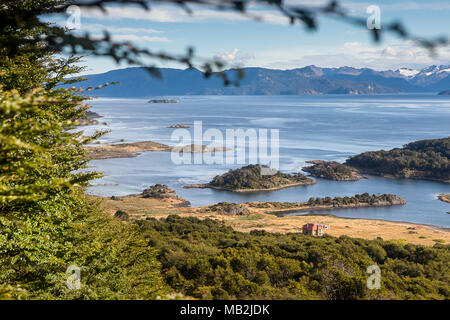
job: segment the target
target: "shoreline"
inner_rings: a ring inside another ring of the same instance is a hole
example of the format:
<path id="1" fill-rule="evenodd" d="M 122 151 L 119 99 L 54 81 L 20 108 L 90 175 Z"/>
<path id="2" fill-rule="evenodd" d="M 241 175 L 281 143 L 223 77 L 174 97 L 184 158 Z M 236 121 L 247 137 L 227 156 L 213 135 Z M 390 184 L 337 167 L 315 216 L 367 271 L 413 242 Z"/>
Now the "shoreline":
<path id="1" fill-rule="evenodd" d="M 273 210 L 266 210 L 263 212 L 267 213 L 277 215 L 281 217 L 286 216 L 282 214 L 287 214 L 290 216 L 295 216 L 294 213 L 311 212 L 329 211 L 333 210 L 352 209 L 364 208 L 375 207 L 387 207 L 407 204 L 405 203 L 383 204 L 377 204 L 373 205 L 368 203 L 363 203 L 359 204 L 348 205 L 336 206 L 324 206 L 300 206 L 296 208 L 292 208 Z M 390 219 L 385 221 L 391 221 Z"/>
<path id="2" fill-rule="evenodd" d="M 335 161 L 315 160 L 308 160 L 305 162 L 309 165 L 302 167 L 302 171 L 307 172 L 310 177 L 320 178 L 326 180 L 347 182 L 356 181 L 363 179 L 369 179 L 364 176 L 356 169 Z M 344 168 L 351 172 L 339 172 L 339 168 Z"/>
<path id="3" fill-rule="evenodd" d="M 314 180 L 311 180 L 314 182 L 301 182 L 289 184 L 287 184 L 280 186 L 270 188 L 262 189 L 229 189 L 221 187 L 218 187 L 207 184 L 201 184 L 187 185 L 182 187 L 186 189 L 198 188 L 203 189 L 208 188 L 221 191 L 225 191 L 241 193 L 253 193 L 269 191 L 276 191 L 282 189 L 293 187 L 302 186 L 312 185 L 318 183 Z"/>
<path id="4" fill-rule="evenodd" d="M 434 178 L 416 177 L 411 176 L 411 177 L 398 176 L 390 174 L 379 173 L 375 171 L 370 170 L 366 170 L 357 168 L 360 172 L 362 174 L 367 174 L 365 175 L 380 177 L 388 179 L 393 179 L 410 180 L 414 180 L 431 181 L 438 182 L 446 184 L 450 184 L 450 180 L 436 179 Z"/>
<path id="5" fill-rule="evenodd" d="M 421 226 L 425 227 L 434 228 L 441 231 L 450 232 L 450 227 L 437 226 L 435 225 L 421 223 L 411 222 L 400 220 L 387 220 L 376 218 L 369 218 L 347 217 L 341 217 L 334 214 L 306 213 L 308 214 L 290 215 L 280 216 L 280 218 L 294 216 L 316 216 L 320 217 L 327 216 L 334 217 L 340 219 L 345 219 L 364 220 L 380 222 L 390 222 L 402 224 L 414 225 L 419 227 Z M 325 211 L 329 211 L 327 210 L 322 210 Z M 353 208 L 356 209 L 358 208 Z"/>

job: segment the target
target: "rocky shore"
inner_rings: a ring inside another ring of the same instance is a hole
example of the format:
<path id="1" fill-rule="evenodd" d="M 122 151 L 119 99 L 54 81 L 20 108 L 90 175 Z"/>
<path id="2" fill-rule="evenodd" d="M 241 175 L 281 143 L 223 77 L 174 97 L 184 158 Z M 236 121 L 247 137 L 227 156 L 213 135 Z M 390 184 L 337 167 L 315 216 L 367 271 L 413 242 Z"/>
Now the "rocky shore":
<path id="1" fill-rule="evenodd" d="M 143 198 L 151 198 L 164 199 L 180 201 L 177 205 L 178 206 L 182 207 L 186 207 L 190 206 L 190 202 L 183 198 L 177 195 L 174 190 L 168 187 L 167 185 L 156 184 L 154 185 L 149 187 L 143 190 L 142 195 Z"/>
<path id="2" fill-rule="evenodd" d="M 339 181 L 355 181 L 367 178 L 360 174 L 359 170 L 337 162 L 333 161 L 327 162 L 329 161 L 317 160 L 306 161 L 306 162 L 314 165 L 301 168 L 304 172 L 308 172 L 311 176 L 324 179 Z"/>
<path id="3" fill-rule="evenodd" d="M 232 215 L 247 215 L 251 213 L 251 209 L 255 209 L 262 213 L 269 214 L 283 215 L 288 213 L 321 211 L 326 210 L 343 209 L 365 207 L 375 207 L 401 205 L 407 204 L 403 198 L 391 194 L 375 195 L 362 194 L 353 197 L 339 198 L 332 199 L 328 197 L 311 199 L 306 202 L 251 202 L 239 204 L 233 203 L 223 202 L 213 205 L 205 207 L 203 210 L 216 212 L 221 214 Z"/>
<path id="4" fill-rule="evenodd" d="M 379 201 L 371 203 L 367 202 L 354 203 L 348 204 L 317 204 L 311 205 L 306 202 L 302 203 L 281 203 L 283 202 L 276 203 L 256 202 L 247 204 L 251 207 L 263 208 L 263 213 L 281 215 L 291 213 L 311 212 L 331 210 L 342 209 L 346 209 L 366 207 L 378 207 L 387 206 L 402 205 L 407 204 L 405 200 L 399 197 L 394 201 Z"/>
<path id="5" fill-rule="evenodd" d="M 450 203 L 450 193 L 446 194 L 440 194 L 438 197 L 438 199 L 444 202 Z"/>
<path id="6" fill-rule="evenodd" d="M 149 103 L 179 103 L 179 100 L 175 99 L 152 99 L 147 102 Z"/>
<path id="7" fill-rule="evenodd" d="M 166 128 L 190 128 L 190 126 L 186 124 L 174 124 L 176 125 L 171 125 Z"/>

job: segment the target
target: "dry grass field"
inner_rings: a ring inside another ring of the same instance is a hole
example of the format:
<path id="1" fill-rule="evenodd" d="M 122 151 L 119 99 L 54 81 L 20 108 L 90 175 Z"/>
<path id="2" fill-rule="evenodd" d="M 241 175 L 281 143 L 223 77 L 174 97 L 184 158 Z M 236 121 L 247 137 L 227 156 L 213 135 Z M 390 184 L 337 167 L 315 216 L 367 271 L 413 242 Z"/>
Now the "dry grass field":
<path id="1" fill-rule="evenodd" d="M 401 242 L 432 246 L 436 243 L 450 244 L 450 231 L 446 229 L 403 222 L 395 222 L 380 220 L 341 218 L 328 214 L 323 214 L 279 217 L 254 207 L 248 207 L 251 213 L 245 216 L 220 214 L 211 211 L 206 207 L 180 207 L 182 201 L 178 199 L 167 199 L 143 198 L 140 194 L 120 197 L 109 198 L 101 197 L 95 197 L 101 201 L 106 212 L 113 215 L 118 209 L 127 212 L 131 219 L 142 219 L 147 217 L 162 218 L 172 214 L 176 214 L 183 217 L 195 216 L 201 219 L 210 218 L 224 221 L 238 231 L 247 232 L 256 229 L 263 229 L 269 232 L 281 233 L 300 232 L 303 223 L 320 222 L 330 226 L 325 232 L 330 235 L 337 236 L 345 235 L 356 238 L 373 239 L 380 237 L 385 240 L 396 240 Z"/>

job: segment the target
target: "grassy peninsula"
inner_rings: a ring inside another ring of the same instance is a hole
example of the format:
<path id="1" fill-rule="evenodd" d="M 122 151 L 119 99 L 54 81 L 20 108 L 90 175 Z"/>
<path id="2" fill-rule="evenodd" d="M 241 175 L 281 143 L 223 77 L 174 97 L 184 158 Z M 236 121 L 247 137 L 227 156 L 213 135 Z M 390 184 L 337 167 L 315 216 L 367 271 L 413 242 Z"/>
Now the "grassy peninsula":
<path id="1" fill-rule="evenodd" d="M 174 147 L 151 141 L 140 141 L 142 142 L 124 143 L 113 144 L 97 146 L 85 146 L 87 160 L 95 160 L 115 158 L 129 158 L 138 156 L 141 152 L 156 151 L 174 152 L 185 153 L 200 153 L 223 152 L 229 150 L 224 147 L 210 147 L 203 145 L 192 144 L 184 146 L 174 146 Z"/>
<path id="2" fill-rule="evenodd" d="M 311 176 L 330 180 L 341 181 L 354 181 L 366 178 L 361 175 L 357 169 L 348 166 L 334 161 L 312 160 L 306 162 L 314 165 L 308 166 L 302 168 L 303 171 L 308 172 Z"/>
<path id="3" fill-rule="evenodd" d="M 253 202 L 246 204 L 250 207 L 262 209 L 262 213 L 281 214 L 293 212 L 310 212 L 324 210 L 353 208 L 364 207 L 372 207 L 400 205 L 406 204 L 406 201 L 401 197 L 391 194 L 371 195 L 367 193 L 360 194 L 350 197 L 347 196 L 343 197 L 323 197 L 311 198 L 305 202 Z"/>
<path id="4" fill-rule="evenodd" d="M 386 177 L 418 179 L 435 180 L 450 183 L 450 137 L 447 138 L 418 141 L 406 144 L 403 148 L 397 148 L 387 151 L 383 150 L 372 152 L 367 152 L 351 157 L 344 164 L 357 168 L 362 172 Z"/>
<path id="5" fill-rule="evenodd" d="M 269 191 L 290 187 L 313 184 L 317 183 L 313 180 L 300 173 L 285 174 L 266 166 L 256 165 L 249 165 L 238 169 L 230 170 L 225 174 L 214 177 L 208 184 L 190 185 L 184 188 L 211 188 L 219 190 L 224 190 L 238 192 Z"/>

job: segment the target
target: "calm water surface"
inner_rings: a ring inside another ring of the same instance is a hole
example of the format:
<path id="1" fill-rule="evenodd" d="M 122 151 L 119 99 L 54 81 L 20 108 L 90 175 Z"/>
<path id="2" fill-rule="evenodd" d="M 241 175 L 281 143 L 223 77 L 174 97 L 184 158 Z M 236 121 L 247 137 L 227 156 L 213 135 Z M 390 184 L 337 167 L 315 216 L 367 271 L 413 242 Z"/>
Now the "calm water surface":
<path id="1" fill-rule="evenodd" d="M 148 104 L 146 99 L 99 99 L 92 102 L 93 110 L 104 116 L 99 120 L 108 124 L 87 127 L 85 131 L 89 133 L 96 129 L 109 129 L 113 131 L 100 139 L 101 143 L 116 143 L 123 139 L 129 142 L 150 140 L 171 145 L 175 144 L 170 138 L 173 130 L 165 127 L 178 123 L 192 124 L 196 120 L 203 121 L 203 129 L 216 128 L 225 133 L 225 129 L 248 128 L 274 128 L 280 130 L 280 169 L 284 172 L 299 171 L 306 161 L 316 159 L 343 161 L 349 156 L 366 151 L 394 148 L 415 140 L 446 137 L 450 135 L 450 98 L 432 95 L 388 95 L 366 96 L 327 95 L 325 96 L 181 96 L 179 104 Z M 174 165 L 170 158 L 170 152 L 148 152 L 134 158 L 95 160 L 90 163 L 92 167 L 105 173 L 105 177 L 95 181 L 95 185 L 89 188 L 90 193 L 100 195 L 123 195 L 141 192 L 145 187 L 157 183 L 167 184 L 195 206 L 225 201 L 235 202 L 258 201 L 304 201 L 310 197 L 337 196 L 349 196 L 359 193 L 393 193 L 406 199 L 408 205 L 379 208 L 364 208 L 344 210 L 332 210 L 328 212 L 341 217 L 380 219 L 427 224 L 450 228 L 450 204 L 435 200 L 438 193 L 450 193 L 450 185 L 438 182 L 388 179 L 375 177 L 354 182 L 340 182 L 317 179 L 318 184 L 309 186 L 284 189 L 271 192 L 243 194 L 205 189 L 182 189 L 183 185 L 208 182 L 213 176 L 243 165 Z"/>

